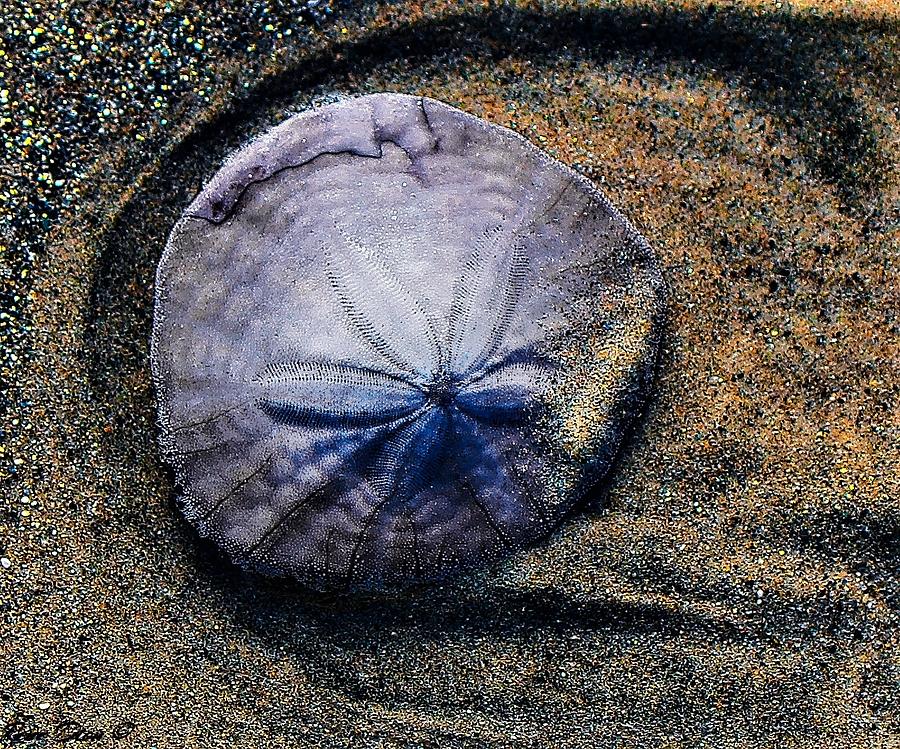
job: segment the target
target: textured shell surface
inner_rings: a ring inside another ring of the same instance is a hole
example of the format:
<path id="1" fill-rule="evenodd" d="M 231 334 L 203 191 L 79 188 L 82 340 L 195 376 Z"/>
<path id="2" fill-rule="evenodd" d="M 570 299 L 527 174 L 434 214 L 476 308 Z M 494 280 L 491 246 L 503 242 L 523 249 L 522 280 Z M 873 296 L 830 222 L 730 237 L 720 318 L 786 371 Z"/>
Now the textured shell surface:
<path id="1" fill-rule="evenodd" d="M 388 589 L 432 579 L 509 554 L 545 536 L 609 469 L 624 433 L 645 399 L 658 346 L 663 290 L 659 267 L 649 246 L 591 183 L 514 133 L 429 98 L 374 93 L 292 116 L 236 153 L 199 194 L 174 229 L 158 268 L 152 351 L 162 448 L 182 490 L 181 504 L 187 518 L 242 566 L 292 577 L 315 589 Z"/>

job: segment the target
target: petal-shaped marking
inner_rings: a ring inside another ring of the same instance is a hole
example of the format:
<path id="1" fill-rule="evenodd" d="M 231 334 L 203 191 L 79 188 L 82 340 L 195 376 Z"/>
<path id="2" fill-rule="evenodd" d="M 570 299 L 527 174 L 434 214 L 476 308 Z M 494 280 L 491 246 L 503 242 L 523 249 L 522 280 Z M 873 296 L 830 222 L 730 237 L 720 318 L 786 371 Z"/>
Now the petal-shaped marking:
<path id="1" fill-rule="evenodd" d="M 504 284 L 500 287 L 502 290 L 498 297 L 490 307 L 494 319 L 482 349 L 465 370 L 467 374 L 477 372 L 496 355 L 502 344 L 512 322 L 526 280 L 527 258 L 520 245 L 513 245 Z"/>
<path id="2" fill-rule="evenodd" d="M 352 252 L 323 248 L 328 279 L 335 291 L 346 322 L 352 331 L 367 347 L 400 372 L 414 373 L 422 378 L 440 366 L 444 358 L 436 324 L 422 300 L 407 288 L 398 273 L 387 264 L 382 253 L 347 235 L 340 226 L 336 229 Z"/>
<path id="3" fill-rule="evenodd" d="M 511 324 L 526 280 L 527 258 L 515 235 L 497 226 L 488 230 L 475 241 L 471 254 L 464 262 L 462 272 L 455 287 L 448 320 L 449 360 L 451 370 L 469 375 L 477 371 L 497 353 Z"/>
<path id="4" fill-rule="evenodd" d="M 368 367 L 340 361 L 295 360 L 271 364 L 264 369 L 260 380 L 266 382 L 286 382 L 290 381 L 331 382 L 341 383 L 353 387 L 378 387 L 387 390 L 393 389 L 405 391 L 411 389 L 417 389 L 417 385 L 403 375 L 399 375 L 374 367 Z"/>
<path id="5" fill-rule="evenodd" d="M 423 404 L 425 397 L 422 391 L 403 378 L 380 370 L 335 362 L 294 361 L 271 365 L 264 370 L 259 382 L 265 394 L 258 401 L 259 407 L 269 416 L 280 423 L 307 428 L 365 429 L 387 424 L 412 413 Z"/>
<path id="6" fill-rule="evenodd" d="M 384 497 L 397 497 L 407 500 L 412 499 L 422 486 L 432 480 L 436 462 L 443 452 L 442 448 L 448 435 L 448 419 L 445 409 L 430 407 L 423 409 L 422 413 L 406 427 L 386 442 L 375 462 L 368 480 L 377 494 Z"/>
<path id="7" fill-rule="evenodd" d="M 458 389 L 466 389 L 485 378 L 508 366 L 523 364 L 551 370 L 555 369 L 558 365 L 545 355 L 539 352 L 533 344 L 526 344 L 494 357 L 483 365 L 478 371 L 456 379 Z"/>
<path id="8" fill-rule="evenodd" d="M 472 250 L 463 263 L 460 275 L 455 283 L 449 313 L 447 329 L 449 367 L 456 371 L 462 371 L 465 367 L 460 364 L 465 354 L 466 344 L 474 331 L 475 322 L 473 318 L 479 310 L 485 309 L 478 302 L 490 299 L 492 287 L 489 260 L 492 247 L 496 246 L 503 232 L 500 226 L 489 228 L 473 242 Z"/>
<path id="9" fill-rule="evenodd" d="M 537 405 L 536 395 L 541 391 L 548 374 L 548 368 L 533 362 L 517 362 L 498 367 L 489 373 L 473 381 L 460 390 L 455 401 L 458 408 L 471 417 L 488 424 L 515 424 L 525 418 L 529 410 Z"/>

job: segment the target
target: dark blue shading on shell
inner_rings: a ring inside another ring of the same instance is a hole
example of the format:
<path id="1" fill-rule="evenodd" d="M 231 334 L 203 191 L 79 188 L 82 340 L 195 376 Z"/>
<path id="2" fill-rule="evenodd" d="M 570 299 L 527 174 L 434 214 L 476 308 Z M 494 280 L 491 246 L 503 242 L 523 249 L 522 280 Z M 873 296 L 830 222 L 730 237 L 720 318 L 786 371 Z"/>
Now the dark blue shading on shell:
<path id="1" fill-rule="evenodd" d="M 187 517 L 242 565 L 297 578 L 317 589 L 402 587 L 506 554 L 543 536 L 608 469 L 623 432 L 643 399 L 656 351 L 661 303 L 660 274 L 648 246 L 592 185 L 520 137 L 434 100 L 390 93 L 351 99 L 293 117 L 235 154 L 197 198 L 174 230 L 158 271 L 152 355 L 164 452 L 175 468 Z"/>

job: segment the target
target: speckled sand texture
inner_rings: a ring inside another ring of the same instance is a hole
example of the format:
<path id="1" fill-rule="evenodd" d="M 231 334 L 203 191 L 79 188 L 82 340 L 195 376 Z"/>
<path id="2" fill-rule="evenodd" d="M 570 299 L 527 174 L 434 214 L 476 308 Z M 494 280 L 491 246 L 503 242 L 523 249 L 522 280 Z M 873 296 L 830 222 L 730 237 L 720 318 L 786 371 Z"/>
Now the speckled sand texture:
<path id="1" fill-rule="evenodd" d="M 774 747 L 887 749 L 900 746 L 900 263 L 898 259 L 898 11 L 893 2 L 619 2 L 596 4 L 351 3 L 298 16 L 297 5 L 245 6 L 117 3 L 115 9 L 55 2 L 4 5 L 0 95 L 5 161 L 0 187 L 2 390 L 0 549 L 0 746 L 23 747 Z M 626 445 L 611 479 L 544 544 L 479 574 L 391 598 L 321 598 L 235 570 L 182 519 L 157 447 L 148 351 L 156 264 L 177 217 L 235 147 L 313 102 L 383 89 L 427 95 L 514 129 L 600 186 L 658 251 L 669 288 L 670 312 L 653 403 Z"/>

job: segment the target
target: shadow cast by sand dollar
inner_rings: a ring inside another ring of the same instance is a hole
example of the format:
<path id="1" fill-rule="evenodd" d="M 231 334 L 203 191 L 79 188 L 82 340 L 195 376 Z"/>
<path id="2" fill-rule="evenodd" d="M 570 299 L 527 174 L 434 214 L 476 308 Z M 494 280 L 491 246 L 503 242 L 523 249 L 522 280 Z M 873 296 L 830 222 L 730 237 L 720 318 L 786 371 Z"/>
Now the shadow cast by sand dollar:
<path id="1" fill-rule="evenodd" d="M 380 93 L 351 99 L 293 117 L 237 153 L 199 195 L 173 232 L 158 269 L 152 352 L 164 452 L 177 471 L 186 516 L 242 566 L 294 577 L 313 588 L 397 588 L 503 556 L 540 538 L 607 472 L 623 434 L 643 401 L 656 353 L 662 307 L 662 280 L 650 247 L 590 183 L 515 134 L 431 99 Z"/>

